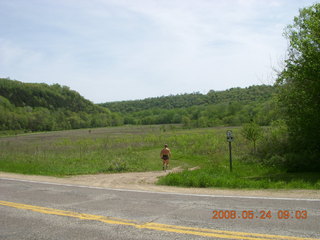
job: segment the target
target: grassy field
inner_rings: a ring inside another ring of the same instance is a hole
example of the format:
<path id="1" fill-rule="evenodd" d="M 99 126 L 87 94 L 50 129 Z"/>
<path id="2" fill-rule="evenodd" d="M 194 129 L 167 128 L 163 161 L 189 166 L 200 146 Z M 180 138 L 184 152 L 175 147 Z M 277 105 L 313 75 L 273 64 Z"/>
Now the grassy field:
<path id="1" fill-rule="evenodd" d="M 226 130 L 231 128 L 182 129 L 178 126 L 171 126 L 130 126 L 94 129 L 88 129 L 28 134 L 0 138 L 0 171 L 39 175 L 62 176 L 84 174 L 162 170 L 162 163 L 158 153 L 166 142 L 174 153 L 169 168 L 179 167 L 186 169 L 197 166 L 201 168 L 193 171 L 186 170 L 180 173 L 173 173 L 160 179 L 159 184 L 193 187 L 253 188 L 291 188 L 320 189 L 320 174 L 289 174 L 277 169 L 264 167 L 257 163 L 250 163 L 246 161 L 246 155 L 250 150 L 251 146 L 242 138 L 238 128 L 232 128 L 235 138 L 233 145 L 233 172 L 229 173 L 229 162 L 228 145 L 226 141 Z"/>

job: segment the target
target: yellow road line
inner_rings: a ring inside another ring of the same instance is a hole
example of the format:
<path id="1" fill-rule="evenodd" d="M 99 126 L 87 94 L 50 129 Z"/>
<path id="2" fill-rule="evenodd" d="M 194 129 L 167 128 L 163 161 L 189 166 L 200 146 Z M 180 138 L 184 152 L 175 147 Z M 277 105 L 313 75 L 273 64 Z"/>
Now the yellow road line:
<path id="1" fill-rule="evenodd" d="M 226 231 L 210 229 L 179 226 L 156 223 L 150 223 L 140 224 L 137 222 L 132 220 L 110 217 L 88 214 L 74 212 L 56 209 L 37 206 L 18 203 L 4 201 L 0 201 L 0 205 L 5 206 L 11 207 L 19 209 L 23 209 L 46 214 L 64 216 L 76 218 L 84 220 L 89 220 L 102 222 L 110 224 L 123 225 L 131 226 L 136 228 L 143 229 L 147 229 L 161 231 L 200 236 L 221 238 L 226 239 L 237 239 L 256 240 L 260 239 L 267 240 L 281 239 L 288 240 L 320 240 L 320 239 L 308 238 L 303 238 L 288 236 L 275 235 L 265 234 L 251 233 L 230 231 Z"/>

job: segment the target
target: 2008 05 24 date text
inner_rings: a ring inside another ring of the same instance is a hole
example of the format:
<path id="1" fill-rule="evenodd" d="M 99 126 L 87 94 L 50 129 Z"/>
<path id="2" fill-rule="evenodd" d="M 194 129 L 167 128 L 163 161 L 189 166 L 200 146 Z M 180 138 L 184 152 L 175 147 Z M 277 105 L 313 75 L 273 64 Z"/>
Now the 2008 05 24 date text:
<path id="1" fill-rule="evenodd" d="M 269 219 L 274 218 L 287 220 L 285 219 L 299 219 L 303 220 L 308 218 L 308 214 L 306 210 L 298 210 L 294 211 L 290 210 L 280 210 L 273 212 L 270 210 L 262 210 L 258 211 L 248 210 L 238 211 L 238 212 L 234 210 L 215 210 L 211 213 L 213 213 L 212 219 Z"/>

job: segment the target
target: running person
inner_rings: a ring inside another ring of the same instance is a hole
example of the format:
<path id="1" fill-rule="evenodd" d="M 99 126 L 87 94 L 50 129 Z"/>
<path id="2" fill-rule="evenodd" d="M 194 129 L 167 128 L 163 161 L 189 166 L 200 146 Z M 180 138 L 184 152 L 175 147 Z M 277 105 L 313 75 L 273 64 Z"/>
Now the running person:
<path id="1" fill-rule="evenodd" d="M 161 159 L 163 159 L 163 170 L 167 170 L 169 163 L 169 158 L 171 157 L 171 153 L 170 149 L 169 149 L 167 144 L 165 144 L 163 149 L 161 150 L 160 155 Z"/>

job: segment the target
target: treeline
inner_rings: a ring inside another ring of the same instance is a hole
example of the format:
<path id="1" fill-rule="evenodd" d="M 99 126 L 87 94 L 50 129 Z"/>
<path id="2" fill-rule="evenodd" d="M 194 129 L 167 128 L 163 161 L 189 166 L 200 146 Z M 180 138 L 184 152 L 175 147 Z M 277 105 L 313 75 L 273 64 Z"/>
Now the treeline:
<path id="1" fill-rule="evenodd" d="M 57 84 L 49 85 L 42 83 L 25 83 L 8 79 L 0 78 L 0 134 L 8 134 L 26 132 L 61 130 L 115 126 L 126 124 L 139 125 L 162 124 L 181 124 L 186 128 L 222 126 L 239 126 L 245 123 L 254 123 L 262 126 L 271 125 L 280 118 L 278 107 L 275 100 L 276 87 L 264 85 L 244 88 L 233 88 L 223 91 L 210 91 L 206 94 L 196 93 L 165 96 L 140 100 L 108 103 L 96 105 L 84 98 L 78 93 L 65 86 Z M 272 144 L 281 145 L 273 139 L 270 144 L 264 143 L 270 149 L 276 149 Z M 264 155 L 263 159 L 271 158 Z M 272 157 L 279 153 L 273 153 Z"/>
<path id="2" fill-rule="evenodd" d="M 4 78 L 0 78 L 0 130 L 4 131 L 9 130 L 42 131 L 60 130 L 81 128 L 120 125 L 123 123 L 122 118 L 119 114 L 113 113 L 109 110 L 103 107 L 96 105 L 82 97 L 79 93 L 59 84 L 49 85 L 42 83 L 24 83 Z"/>
<path id="3" fill-rule="evenodd" d="M 253 122 L 249 124 L 245 124 L 242 129 L 245 138 L 253 142 L 253 150 L 249 157 L 245 156 L 245 160 L 250 160 L 261 162 L 267 165 L 285 169 L 288 171 L 316 171 L 320 172 L 320 151 L 318 138 L 320 134 L 320 80 L 320 40 L 319 36 L 320 28 L 320 3 L 316 3 L 311 6 L 299 10 L 299 15 L 293 18 L 293 22 L 285 28 L 284 35 L 289 43 L 286 58 L 283 64 L 283 69 L 277 70 L 277 77 L 275 85 L 277 92 L 275 98 L 275 109 L 282 114 L 278 121 L 274 121 L 270 127 L 263 129 Z"/>
<path id="4" fill-rule="evenodd" d="M 284 33 L 289 43 L 287 54 L 287 58 L 284 63 L 284 68 L 278 75 L 276 83 L 279 89 L 278 98 L 279 107 L 285 116 L 285 121 L 288 128 L 288 142 L 287 146 L 283 146 L 285 152 L 282 156 L 284 160 L 280 161 L 297 169 L 320 170 L 320 151 L 318 138 L 320 134 L 320 71 L 320 3 L 315 3 L 312 6 L 299 10 L 299 16 L 295 17 L 292 24 L 288 25 Z"/>
<path id="5" fill-rule="evenodd" d="M 79 93 L 59 84 L 48 85 L 43 83 L 27 83 L 1 78 L 0 83 L 0 131 L 12 130 L 25 131 L 46 131 L 109 126 L 116 126 L 126 124 L 140 125 L 157 124 L 182 124 L 186 127 L 206 127 L 226 125 L 235 126 L 254 121 L 261 125 L 268 125 L 278 117 L 276 113 L 272 96 L 275 92 L 275 87 L 264 85 L 245 88 L 234 88 L 224 91 L 211 91 L 206 94 L 196 93 L 165 96 L 132 101 L 113 102 L 96 105 L 82 97 Z"/>
<path id="6" fill-rule="evenodd" d="M 163 109 L 167 109 L 186 108 L 201 105 L 216 104 L 234 102 L 238 102 L 247 103 L 259 101 L 259 102 L 268 100 L 272 95 L 275 91 L 275 87 L 268 85 L 262 85 L 258 86 L 252 86 L 245 88 L 233 88 L 223 91 L 216 91 L 212 90 L 205 94 L 198 93 L 184 94 L 156 97 L 154 98 L 148 98 L 141 100 L 120 101 L 116 102 L 111 102 L 100 104 L 102 106 L 106 107 L 112 111 L 117 112 L 125 113 L 138 112 L 144 110 L 148 110 L 156 108 Z"/>
<path id="7" fill-rule="evenodd" d="M 140 100 L 105 103 L 100 105 L 108 108 L 112 111 L 120 113 L 123 117 L 124 124 L 167 124 L 180 123 L 187 127 L 207 127 L 225 125 L 230 125 L 235 126 L 254 121 L 261 125 L 268 125 L 274 120 L 278 118 L 278 114 L 275 109 L 275 104 L 272 97 L 276 90 L 273 86 L 262 85 L 260 86 L 253 86 L 246 88 L 234 88 L 224 91 L 210 91 L 206 94 L 196 93 L 165 96 Z"/>

